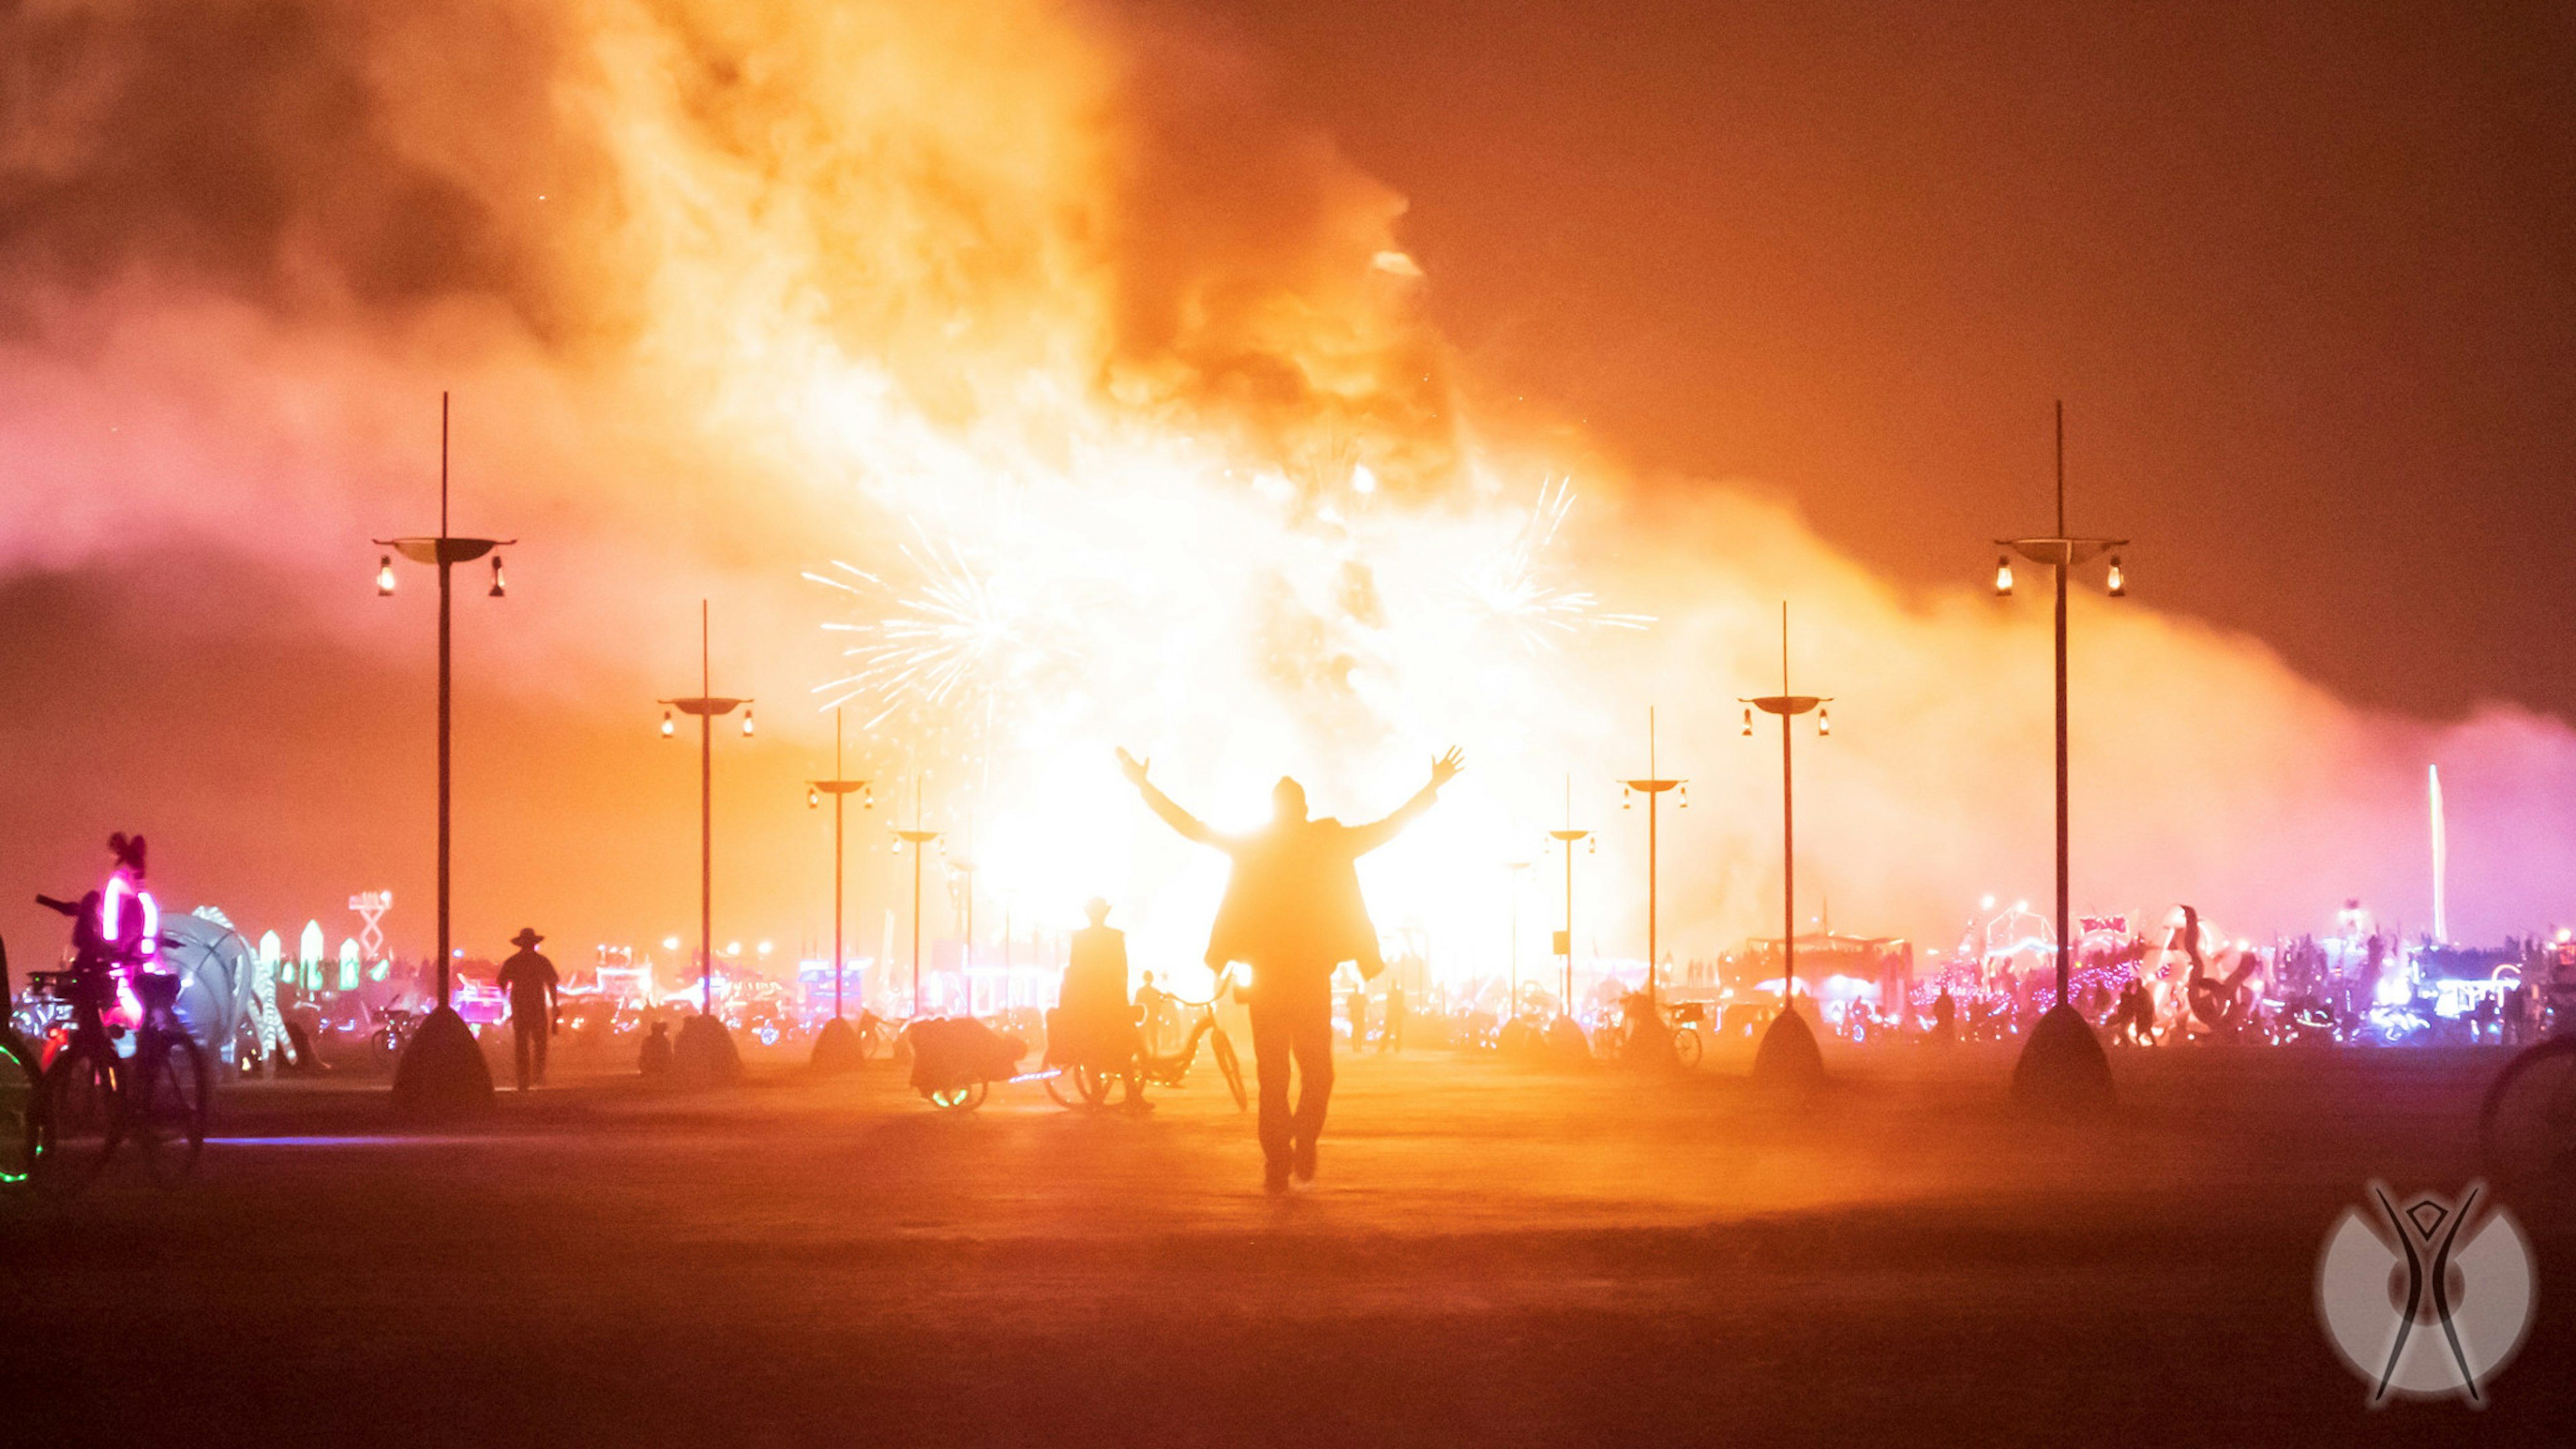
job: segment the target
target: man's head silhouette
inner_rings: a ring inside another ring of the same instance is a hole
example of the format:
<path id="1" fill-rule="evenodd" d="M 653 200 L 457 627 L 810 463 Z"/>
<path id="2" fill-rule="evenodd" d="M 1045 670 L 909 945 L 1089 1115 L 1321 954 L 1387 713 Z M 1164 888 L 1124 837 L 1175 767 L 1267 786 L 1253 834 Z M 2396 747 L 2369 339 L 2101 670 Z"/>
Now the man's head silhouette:
<path id="1" fill-rule="evenodd" d="M 1104 898 L 1094 897 L 1086 902 L 1084 911 L 1091 924 L 1096 927 L 1102 925 L 1110 911 L 1110 905 Z"/>
<path id="2" fill-rule="evenodd" d="M 1283 776 L 1274 787 L 1272 791 L 1274 819 L 1281 822 L 1302 822 L 1308 818 L 1308 802 L 1303 786 L 1291 777 Z"/>

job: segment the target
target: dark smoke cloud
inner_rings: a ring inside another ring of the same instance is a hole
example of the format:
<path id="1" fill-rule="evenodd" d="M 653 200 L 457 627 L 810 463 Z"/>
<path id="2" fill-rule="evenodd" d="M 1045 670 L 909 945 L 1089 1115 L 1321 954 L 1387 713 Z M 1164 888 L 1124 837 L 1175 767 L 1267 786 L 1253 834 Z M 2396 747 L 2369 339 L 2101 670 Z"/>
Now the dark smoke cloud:
<path id="1" fill-rule="evenodd" d="M 295 313 L 345 306 L 380 313 L 459 293 L 496 296 L 541 333 L 565 322 L 548 265 L 527 234 L 526 218 L 495 210 L 490 173 L 469 181 L 463 165 L 498 154 L 496 146 L 452 147 L 452 136 L 400 131 L 408 113 L 447 108 L 472 115 L 487 139 L 508 135 L 516 154 L 500 174 L 524 184 L 561 171 L 557 138 L 545 121 L 550 42 L 539 16 L 522 8 L 467 5 L 389 7 L 337 0 L 214 0 L 214 4 L 23 4 L 10 8 L 0 94 L 0 266 L 14 323 L 26 328 L 30 293 L 87 292 L 138 274 Z"/>

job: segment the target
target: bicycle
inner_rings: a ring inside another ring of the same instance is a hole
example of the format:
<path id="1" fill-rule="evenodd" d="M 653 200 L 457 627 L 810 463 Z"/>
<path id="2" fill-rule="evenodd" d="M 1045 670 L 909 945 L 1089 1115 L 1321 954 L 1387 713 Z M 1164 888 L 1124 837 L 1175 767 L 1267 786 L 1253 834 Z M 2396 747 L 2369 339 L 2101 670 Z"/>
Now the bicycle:
<path id="1" fill-rule="evenodd" d="M 119 1055 L 105 1012 L 115 1001 L 117 978 L 112 972 L 92 969 L 30 975 L 30 981 L 68 1000 L 73 1012 L 72 1032 L 45 1065 L 40 1081 L 37 1164 L 48 1186 L 74 1193 L 96 1179 L 120 1146 L 130 1139 L 153 1180 L 167 1187 L 191 1174 L 203 1148 L 211 1094 L 211 1074 L 203 1051 L 178 1020 L 173 1008 L 181 985 L 176 975 L 136 972 L 130 984 L 141 1011 L 130 1058 Z"/>
<path id="2" fill-rule="evenodd" d="M 1684 1068 L 1695 1068 L 1701 1064 L 1704 1048 L 1699 1026 L 1708 1019 L 1705 1005 L 1697 1000 L 1675 1003 L 1672 1014 L 1675 1057 Z"/>
<path id="3" fill-rule="evenodd" d="M 1596 1027 L 1592 1041 L 1593 1053 L 1604 1061 L 1639 1061 L 1656 1064 L 1652 1045 L 1656 1037 L 1641 1034 L 1651 1032 L 1667 1034 L 1670 1042 L 1669 1060 L 1686 1068 L 1698 1066 L 1704 1051 L 1698 1024 L 1706 1019 L 1704 1005 L 1696 1002 L 1677 1003 L 1670 1023 L 1647 1005 L 1642 991 L 1623 997 L 1618 1018 Z"/>
<path id="4" fill-rule="evenodd" d="M 1228 1035 L 1217 1021 L 1215 1006 L 1223 994 L 1225 977 L 1220 977 L 1217 993 L 1204 1002 L 1172 998 L 1199 1012 L 1182 1046 L 1173 1053 L 1160 1055 L 1139 1051 L 1133 1062 L 1140 1083 L 1172 1088 L 1181 1087 L 1203 1039 L 1207 1039 L 1221 1075 L 1240 1113 L 1250 1108 L 1239 1057 Z M 1044 1080 L 1049 1096 L 1066 1108 L 1103 1106 L 1113 1086 L 1123 1079 L 1123 1064 L 1078 1062 L 1062 1067 Z"/>
<path id="5" fill-rule="evenodd" d="M 377 1024 L 367 1037 L 371 1058 L 379 1069 L 389 1073 L 394 1070 L 419 1025 L 421 1015 L 409 1009 L 396 1007 L 372 1008 Z"/>
<path id="6" fill-rule="evenodd" d="M 2576 1194 L 2576 1033 L 2566 1025 L 2570 1013 L 2561 1007 L 2559 1033 L 2516 1054 L 2490 1088 L 2480 1107 L 2480 1145 L 2490 1171 L 2503 1183 L 2533 1190 Z"/>

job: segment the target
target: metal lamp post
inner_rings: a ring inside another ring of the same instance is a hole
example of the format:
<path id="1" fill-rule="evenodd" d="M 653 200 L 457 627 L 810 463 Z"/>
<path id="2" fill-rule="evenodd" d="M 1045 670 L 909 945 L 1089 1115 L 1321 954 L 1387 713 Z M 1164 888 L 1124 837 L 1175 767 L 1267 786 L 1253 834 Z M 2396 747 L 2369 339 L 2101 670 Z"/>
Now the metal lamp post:
<path id="1" fill-rule="evenodd" d="M 452 535 L 449 531 L 449 395 L 441 392 L 440 534 L 372 540 L 414 562 L 435 565 L 438 579 L 437 812 L 436 920 L 438 1005 L 416 1033 L 398 1065 L 392 1089 L 397 1104 L 412 1112 L 435 1113 L 488 1106 L 493 1098 L 489 1070 L 469 1029 L 452 1008 L 451 871 L 452 775 L 452 569 L 517 541 Z M 381 557 L 376 579 L 379 597 L 392 595 L 397 587 L 391 553 Z M 495 554 L 490 597 L 506 596 L 501 559 Z"/>
<path id="2" fill-rule="evenodd" d="M 835 728 L 835 769 L 832 778 L 807 781 L 809 808 L 818 808 L 822 797 L 829 794 L 833 803 L 833 916 L 834 1018 L 818 1035 L 810 1060 L 819 1069 L 830 1071 L 846 1070 L 860 1064 L 859 1042 L 844 1016 L 844 987 L 846 968 L 843 933 L 845 872 L 844 835 L 846 798 L 853 793 L 862 793 L 863 808 L 873 808 L 868 780 L 847 778 L 844 772 L 842 710 L 834 709 Z"/>
<path id="3" fill-rule="evenodd" d="M 913 858 L 911 968 L 911 995 L 908 1016 L 915 1019 L 921 1017 L 920 964 L 922 902 L 922 857 L 926 848 L 940 839 L 942 832 L 925 830 L 920 827 L 921 805 L 920 784 L 915 780 L 915 819 L 913 829 L 896 829 L 899 850 L 906 844 L 912 848 Z"/>
<path id="4" fill-rule="evenodd" d="M 2070 1000 L 2072 937 L 2070 933 L 2068 682 L 2068 579 L 2073 568 L 2108 553 L 2107 592 L 2114 597 L 2125 596 L 2125 576 L 2117 550 L 2127 539 L 2070 536 L 2066 532 L 2063 403 L 2056 405 L 2056 534 L 2049 536 L 1997 540 L 1998 545 L 2053 570 L 2055 586 L 2055 713 L 2057 1004 L 2041 1018 L 2014 1071 L 2015 1095 L 2079 1106 L 2108 1104 L 2113 1093 L 2108 1061 L 2096 1036 Z M 1998 557 L 1995 585 L 1997 596 L 2011 596 L 2013 583 L 2009 555 Z"/>
<path id="5" fill-rule="evenodd" d="M 1789 694 L 1788 605 L 1782 602 L 1782 685 L 1780 694 L 1739 700 L 1747 706 L 1743 734 L 1753 734 L 1752 709 L 1779 717 L 1781 725 L 1783 797 L 1783 1004 L 1756 1052 L 1755 1079 L 1785 1085 L 1808 1085 L 1823 1078 L 1820 1050 L 1812 1031 L 1794 1009 L 1795 957 L 1794 835 L 1792 717 L 1817 711 L 1820 735 L 1830 734 L 1829 715 L 1821 710 L 1830 698 Z"/>
<path id="6" fill-rule="evenodd" d="M 1656 777 L 1654 713 L 1649 709 L 1649 777 L 1622 781 L 1627 791 L 1647 793 L 1649 800 L 1649 840 L 1648 919 L 1649 947 L 1644 985 L 1649 1022 L 1660 1020 L 1655 983 L 1659 967 L 1658 944 L 1659 812 L 1661 794 L 1680 788 L 1680 808 L 1687 808 L 1687 789 L 1685 780 Z M 1659 1035 L 1655 1038 L 1669 1045 L 1669 1035 Z M 1631 807 L 1627 796 L 1623 794 L 1623 809 Z"/>
<path id="7" fill-rule="evenodd" d="M 1533 865 L 1528 859 L 1505 862 L 1509 883 L 1509 923 L 1508 974 L 1509 985 L 1505 1023 L 1518 1018 L 1518 904 L 1521 875 Z"/>
<path id="8" fill-rule="evenodd" d="M 963 937 L 961 944 L 961 976 L 965 981 L 966 1015 L 973 1015 L 972 958 L 974 931 L 975 875 L 978 867 L 973 858 L 953 855 L 946 858 L 951 877 L 952 905 L 962 907 Z M 972 833 L 970 828 L 969 839 L 971 848 Z"/>
<path id="9" fill-rule="evenodd" d="M 701 930 L 702 1000 L 700 1013 L 684 1024 L 674 1046 L 676 1062 L 685 1070 L 711 1080 L 728 1080 L 740 1074 L 739 1053 L 712 1006 L 713 949 L 712 928 L 712 720 L 744 707 L 743 735 L 755 733 L 749 698 L 712 697 L 708 603 L 701 599 L 702 689 L 701 696 L 658 700 L 666 709 L 661 731 L 667 739 L 676 733 L 668 709 L 698 717 L 701 725 Z"/>
<path id="10" fill-rule="evenodd" d="M 1564 890 L 1564 927 L 1557 935 L 1557 953 L 1563 957 L 1562 994 L 1560 1004 L 1560 1016 L 1570 1021 L 1574 1014 L 1572 905 L 1573 897 L 1573 860 L 1575 843 L 1590 839 L 1595 833 L 1587 829 L 1576 829 L 1571 826 L 1569 775 L 1566 786 L 1566 824 L 1564 828 L 1548 831 L 1550 838 L 1558 842 L 1565 857 Z M 1597 842 L 1589 848 L 1597 851 Z"/>

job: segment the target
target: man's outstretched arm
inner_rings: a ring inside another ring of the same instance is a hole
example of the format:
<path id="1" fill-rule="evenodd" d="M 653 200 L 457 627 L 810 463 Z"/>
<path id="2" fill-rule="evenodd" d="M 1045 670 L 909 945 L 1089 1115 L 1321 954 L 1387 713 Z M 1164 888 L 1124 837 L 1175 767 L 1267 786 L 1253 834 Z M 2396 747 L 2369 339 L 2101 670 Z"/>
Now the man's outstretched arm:
<path id="1" fill-rule="evenodd" d="M 1454 746 L 1434 762 L 1429 782 L 1400 808 L 1382 820 L 1348 828 L 1346 838 L 1354 855 L 1366 853 L 1386 844 L 1435 803 L 1439 789 L 1463 769 L 1463 754 Z"/>
<path id="2" fill-rule="evenodd" d="M 1227 844 L 1226 839 L 1174 802 L 1146 777 L 1150 761 L 1140 761 L 1121 748 L 1116 751 L 1121 771 L 1138 789 L 1148 807 L 1181 835 L 1190 840 L 1222 848 Z"/>

